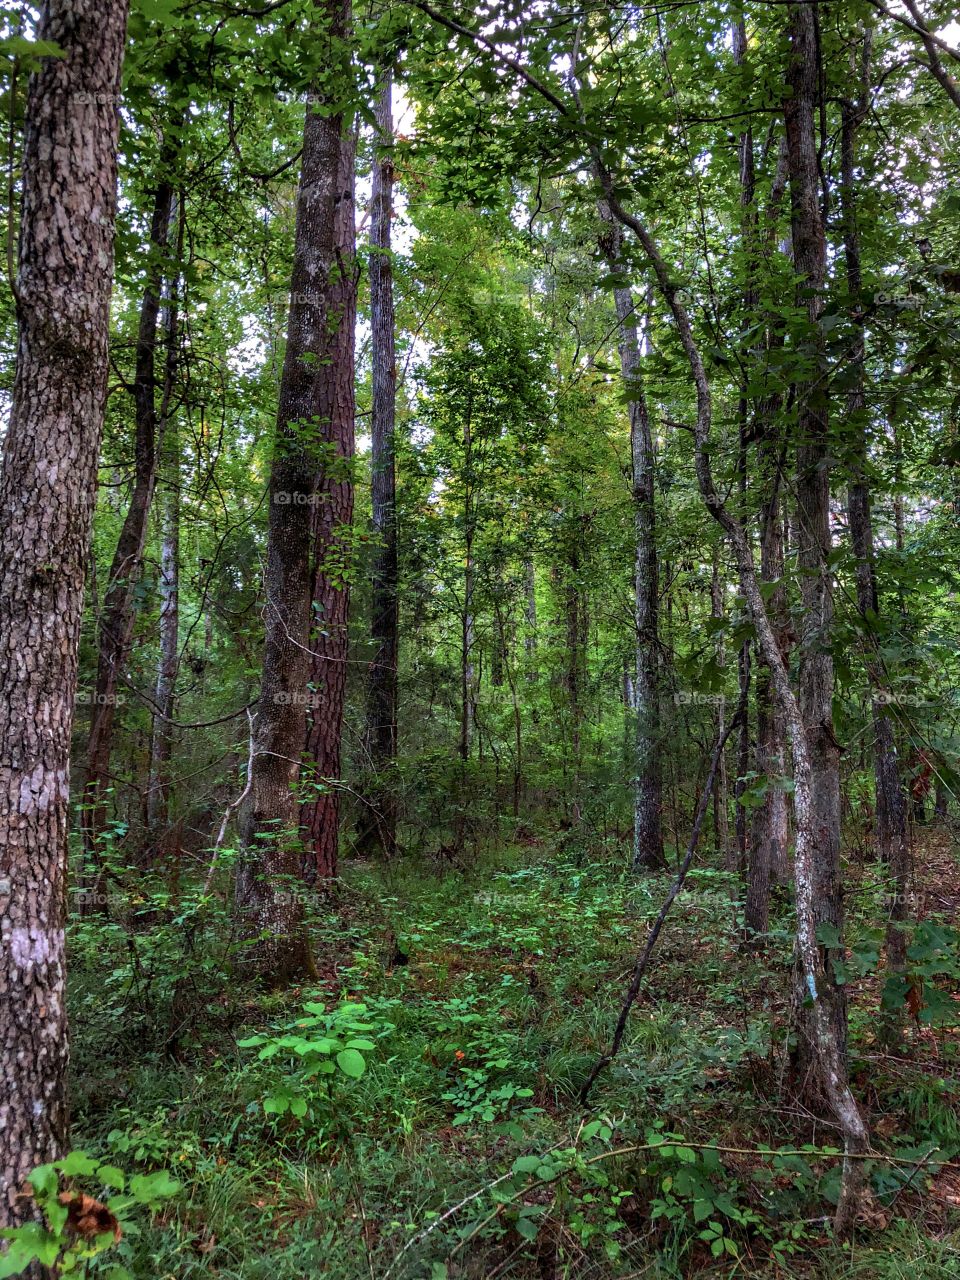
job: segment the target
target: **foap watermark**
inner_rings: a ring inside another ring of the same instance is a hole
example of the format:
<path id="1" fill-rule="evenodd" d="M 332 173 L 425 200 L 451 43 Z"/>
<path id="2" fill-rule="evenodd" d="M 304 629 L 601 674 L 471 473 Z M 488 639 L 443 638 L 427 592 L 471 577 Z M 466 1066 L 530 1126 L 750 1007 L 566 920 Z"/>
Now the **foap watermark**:
<path id="1" fill-rule="evenodd" d="M 127 700 L 124 694 L 119 692 L 105 693 L 93 690 L 84 690 L 80 689 L 77 692 L 75 701 L 79 704 L 95 706 L 122 706 L 126 704 Z"/>
<path id="2" fill-rule="evenodd" d="M 918 295 L 910 293 L 901 289 L 892 289 L 890 290 L 881 290 L 875 293 L 874 300 L 877 305 L 893 306 L 899 309 L 914 310 L 921 310 L 924 299 Z"/>
<path id="3" fill-rule="evenodd" d="M 275 100 L 285 105 L 296 104 L 314 106 L 330 105 L 330 97 L 326 95 L 303 91 L 298 92 L 284 91 L 278 91 L 275 95 Z"/>
<path id="4" fill-rule="evenodd" d="M 72 95 L 72 100 L 78 105 L 116 106 L 121 104 L 123 99 L 121 94 L 105 92 L 90 92 L 80 91 Z"/>
<path id="5" fill-rule="evenodd" d="M 683 690 L 674 694 L 674 705 L 722 706 L 726 699 L 726 695 L 719 693 L 710 693 L 687 690 Z"/>
<path id="6" fill-rule="evenodd" d="M 272 293 L 267 296 L 265 301 L 268 306 L 280 307 L 299 306 L 310 306 L 319 308 L 325 305 L 325 300 L 322 295 L 296 291 L 288 292 Z"/>
<path id="7" fill-rule="evenodd" d="M 896 692 L 885 690 L 868 691 L 873 702 L 878 705 L 890 705 L 920 707 L 925 707 L 935 705 L 932 701 L 926 698 L 922 694 L 906 692 Z"/>
<path id="8" fill-rule="evenodd" d="M 327 498 L 321 493 L 309 493 L 302 491 L 278 491 L 273 496 L 273 502 L 278 505 L 309 506 L 321 505 Z"/>
<path id="9" fill-rule="evenodd" d="M 319 694 L 310 691 L 304 692 L 288 691 L 274 694 L 272 700 L 276 705 L 284 705 L 303 706 L 309 709 L 318 709 L 322 704 L 322 700 Z"/>

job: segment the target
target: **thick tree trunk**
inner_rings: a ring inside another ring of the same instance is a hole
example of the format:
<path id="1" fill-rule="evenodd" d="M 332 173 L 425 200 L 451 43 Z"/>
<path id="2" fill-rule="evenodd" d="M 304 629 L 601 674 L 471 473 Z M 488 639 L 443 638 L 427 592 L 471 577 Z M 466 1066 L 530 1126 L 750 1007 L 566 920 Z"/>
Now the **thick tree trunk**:
<path id="1" fill-rule="evenodd" d="M 395 421 L 397 381 L 391 240 L 393 208 L 393 172 L 392 76 L 386 72 L 377 104 L 377 146 L 382 149 L 373 164 L 371 212 L 370 295 L 372 354 L 372 446 L 371 473 L 372 525 L 376 545 L 372 574 L 372 637 L 374 653 L 369 672 L 367 698 L 367 737 L 370 767 L 375 779 L 368 796 L 369 812 L 361 815 L 361 823 L 386 857 L 394 856 L 397 846 L 398 798 L 394 770 L 398 739 L 398 557 L 396 511 Z"/>
<path id="2" fill-rule="evenodd" d="M 337 875 L 340 805 L 341 742 L 349 655 L 350 570 L 354 492 L 352 470 L 355 447 L 355 393 L 354 360 L 357 276 L 356 267 L 355 182 L 356 132 L 344 130 L 342 116 L 330 116 L 324 123 L 339 151 L 335 219 L 335 264 L 328 283 L 328 333 L 324 360 L 330 370 L 318 416 L 324 454 L 313 497 L 313 625 L 311 633 L 311 711 L 306 738 L 306 752 L 312 773 L 312 791 L 300 810 L 305 847 L 304 875 L 308 883 L 331 879 Z M 343 22 L 350 21 L 347 6 Z"/>
<path id="3" fill-rule="evenodd" d="M 864 40 L 858 98 L 841 103 L 841 178 L 840 191 L 847 287 L 855 319 L 855 339 L 848 359 L 856 377 L 848 395 L 848 416 L 855 429 L 851 481 L 848 487 L 848 518 L 852 548 L 856 563 L 856 596 L 867 654 L 866 667 L 870 687 L 874 730 L 875 810 L 875 847 L 878 858 L 888 867 L 894 887 L 886 939 L 887 964 L 895 972 L 903 969 L 906 958 L 906 938 L 903 926 L 907 919 L 911 872 L 905 797 L 899 773 L 893 723 L 888 710 L 881 664 L 872 647 L 872 624 L 879 615 L 870 491 L 868 481 L 867 411 L 865 389 L 865 336 L 860 316 L 862 309 L 862 270 L 856 202 L 857 132 L 868 110 L 870 87 L 870 34 Z"/>
<path id="4" fill-rule="evenodd" d="M 828 454 L 828 404 L 822 378 L 823 343 L 819 327 L 826 271 L 826 243 L 820 207 L 820 187 L 815 125 L 820 66 L 816 6 L 792 4 L 790 22 L 790 44 L 785 111 L 794 264 L 801 283 L 799 302 L 808 320 L 807 356 L 813 372 L 797 380 L 797 553 L 803 607 L 800 628 L 799 696 L 809 756 L 814 829 L 813 903 L 816 926 L 841 931 L 843 915 L 840 875 L 840 749 L 833 730 L 833 661 L 830 647 L 833 611 L 830 553 L 830 468 Z M 816 1092 L 826 1087 L 821 1079 L 821 1062 L 805 988 L 805 977 L 799 965 L 795 1001 L 798 1038 L 797 1060 L 802 1086 Z M 828 1007 L 841 1057 L 846 1053 L 846 992 L 834 975 L 835 948 L 824 945 L 821 1001 Z"/>
<path id="5" fill-rule="evenodd" d="M 0 960 L 0 1221 L 9 1226 L 31 1215 L 30 1201 L 18 1197 L 31 1168 L 64 1154 L 67 1128 L 66 1075 L 68 1056 L 64 959 L 70 747 L 80 625 L 108 371 L 109 298 L 112 284 L 119 90 L 127 11 L 125 0 L 48 0 L 40 15 L 38 37 L 60 46 L 67 56 L 44 59 L 29 85 L 23 159 L 23 195 L 16 299 L 19 328 L 15 384 L 0 474 Z"/>
<path id="6" fill-rule="evenodd" d="M 130 647 L 135 620 L 135 591 L 141 570 L 156 479 L 157 455 L 157 428 L 155 363 L 164 261 L 175 189 L 168 171 L 175 154 L 169 145 L 161 153 L 161 174 L 155 191 L 147 254 L 148 268 L 139 317 L 133 389 L 135 412 L 135 463 L 133 491 L 113 557 L 98 626 L 98 661 L 83 791 L 82 829 L 88 871 L 101 864 L 101 842 L 107 818 L 106 794 L 110 786 L 110 762 L 119 682 Z M 94 899 L 99 902 L 106 885 L 101 878 Z"/>
<path id="7" fill-rule="evenodd" d="M 331 328 L 339 322 L 330 312 L 330 283 L 336 271 L 335 219 L 338 200 L 341 144 L 339 123 L 307 105 L 297 206 L 286 350 L 280 386 L 276 435 L 270 473 L 268 540 L 265 579 L 265 645 L 260 696 L 255 721 L 247 797 L 241 807 L 239 824 L 243 856 L 237 873 L 236 904 L 246 934 L 259 939 L 251 957 L 262 975 L 275 983 L 313 970 L 303 926 L 302 867 L 297 790 L 305 739 L 311 633 L 311 545 L 319 445 L 330 429 L 333 369 L 328 359 Z M 340 3 L 331 12 L 335 37 Z"/>
<path id="8" fill-rule="evenodd" d="M 656 539 L 655 482 L 653 443 L 641 371 L 641 352 L 634 300 L 630 288 L 618 287 L 613 291 L 619 330 L 619 354 L 622 379 L 628 395 L 635 532 L 635 588 L 636 674 L 633 689 L 633 705 L 635 713 L 633 870 L 658 869 L 665 865 L 662 831 L 662 786 L 659 699 L 659 572 Z M 622 230 L 605 202 L 600 202 L 599 212 L 606 225 L 601 245 L 611 272 L 623 273 Z"/>

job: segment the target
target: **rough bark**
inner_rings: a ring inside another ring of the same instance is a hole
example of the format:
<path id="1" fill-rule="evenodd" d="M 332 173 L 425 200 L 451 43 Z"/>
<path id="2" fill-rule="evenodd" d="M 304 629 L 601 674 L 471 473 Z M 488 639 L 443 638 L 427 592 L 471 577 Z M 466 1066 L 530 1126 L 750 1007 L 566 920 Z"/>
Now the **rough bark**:
<path id="1" fill-rule="evenodd" d="M 656 539 L 655 485 L 653 442 L 641 370 L 641 353 L 635 305 L 631 290 L 623 286 L 613 289 L 619 332 L 620 373 L 628 396 L 635 537 L 635 585 L 636 673 L 633 688 L 633 707 L 635 712 L 633 870 L 658 869 L 665 865 L 662 831 L 662 779 L 659 755 L 661 747 L 659 668 L 659 572 Z M 622 274 L 626 268 L 622 258 L 622 229 L 614 219 L 606 202 L 600 201 L 599 212 L 607 227 L 600 244 L 611 272 Z"/>
<path id="2" fill-rule="evenodd" d="M 29 1202 L 18 1197 L 30 1169 L 63 1153 L 68 1126 L 65 1081 L 68 1058 L 64 955 L 70 748 L 80 626 L 108 372 L 109 297 L 112 283 L 119 89 L 127 12 L 126 0 L 48 0 L 39 17 L 38 37 L 58 44 L 67 56 L 44 59 L 29 85 L 23 158 L 23 189 L 16 302 L 19 328 L 15 382 L 0 474 L 0 1184 L 0 1223 L 11 1226 L 30 1215 Z"/>
<path id="3" fill-rule="evenodd" d="M 306 731 L 311 631 L 311 544 L 319 441 L 329 430 L 332 366 L 323 359 L 329 348 L 329 286 L 336 270 L 335 227 L 340 161 L 340 129 L 331 128 L 331 118 L 307 106 L 296 217 L 287 335 L 269 486 L 268 541 L 265 574 L 265 645 L 248 788 L 239 818 L 242 858 L 237 872 L 236 905 L 246 934 L 257 939 L 251 958 L 264 978 L 275 983 L 311 971 L 312 963 L 303 928 L 303 901 L 296 887 L 302 876 L 298 792 Z"/>
<path id="4" fill-rule="evenodd" d="M 135 621 L 135 590 L 141 571 L 156 478 L 157 459 L 156 354 L 164 263 L 174 192 L 169 170 L 175 154 L 169 145 L 161 151 L 161 172 L 155 190 L 147 252 L 148 265 L 138 324 L 133 390 L 135 413 L 134 486 L 112 560 L 98 625 L 98 658 L 83 790 L 82 830 L 88 871 L 101 864 L 101 842 L 106 823 L 111 758 L 118 686 L 130 647 Z M 92 899 L 102 902 L 103 881 Z"/>
<path id="5" fill-rule="evenodd" d="M 397 374 L 396 370 L 391 232 L 393 209 L 393 170 L 392 77 L 386 72 L 377 104 L 377 145 L 381 149 L 373 164 L 371 214 L 370 292 L 372 372 L 372 448 L 371 471 L 372 525 L 376 548 L 372 570 L 372 637 L 374 653 L 369 672 L 367 696 L 367 737 L 370 768 L 376 781 L 368 797 L 370 812 L 361 818 L 385 857 L 394 855 L 397 845 L 398 800 L 395 779 L 390 775 L 396 761 L 398 734 L 398 559 L 396 509 L 395 426 Z"/>
<path id="6" fill-rule="evenodd" d="M 311 709 L 306 737 L 306 752 L 312 776 L 312 793 L 301 808 L 301 825 L 305 846 L 304 874 L 308 883 L 334 878 L 337 874 L 340 810 L 341 739 L 348 670 L 350 575 L 354 491 L 352 473 L 355 413 L 354 360 L 356 296 L 355 163 L 356 133 L 344 130 L 342 117 L 334 114 L 325 121 L 330 146 L 338 149 L 335 219 L 335 264 L 328 282 L 326 345 L 323 362 L 329 368 L 317 414 L 323 457 L 313 494 L 312 555 Z M 349 7 L 343 6 L 343 30 L 349 20 Z"/>
<path id="7" fill-rule="evenodd" d="M 839 851 L 840 817 L 839 746 L 833 726 L 833 661 L 830 647 L 833 610 L 830 558 L 830 466 L 828 446 L 828 403 L 822 371 L 824 362 L 822 332 L 819 327 L 826 271 L 826 242 L 820 206 L 819 168 L 815 128 L 820 66 L 816 6 L 796 4 L 790 6 L 790 46 L 784 114 L 786 131 L 794 265 L 800 282 L 798 302 L 807 315 L 806 356 L 810 368 L 795 380 L 797 412 L 797 562 L 800 573 L 802 606 L 799 639 L 799 696 L 811 772 L 811 797 L 816 855 L 813 870 L 813 906 L 816 925 L 840 932 L 843 918 Z M 802 1086 L 815 1094 L 823 1090 L 822 1067 L 806 993 L 806 975 L 798 968 L 795 1002 L 798 1045 L 796 1059 Z M 821 1000 L 829 1009 L 840 1054 L 845 1054 L 846 1022 L 845 992 L 832 971 L 837 949 L 824 946 Z"/>

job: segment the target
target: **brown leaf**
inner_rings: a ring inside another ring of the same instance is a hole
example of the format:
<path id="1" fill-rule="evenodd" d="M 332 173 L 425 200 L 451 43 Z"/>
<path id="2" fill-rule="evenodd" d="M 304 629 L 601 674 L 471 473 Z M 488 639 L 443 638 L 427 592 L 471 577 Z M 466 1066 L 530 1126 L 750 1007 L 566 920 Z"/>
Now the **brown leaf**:
<path id="1" fill-rule="evenodd" d="M 122 1236 L 122 1230 L 117 1219 L 107 1206 L 85 1194 L 62 1191 L 58 1198 L 60 1203 L 68 1207 L 67 1228 L 80 1237 L 89 1240 L 107 1232 L 112 1232 L 115 1242 L 119 1242 Z"/>

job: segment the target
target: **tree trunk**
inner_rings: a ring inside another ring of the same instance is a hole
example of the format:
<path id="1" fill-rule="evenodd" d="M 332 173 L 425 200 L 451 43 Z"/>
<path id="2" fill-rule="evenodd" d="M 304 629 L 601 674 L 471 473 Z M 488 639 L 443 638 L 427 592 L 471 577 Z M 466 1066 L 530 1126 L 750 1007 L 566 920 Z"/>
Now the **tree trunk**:
<path id="1" fill-rule="evenodd" d="M 148 827 L 154 833 L 168 822 L 170 791 L 169 769 L 173 747 L 173 719 L 176 703 L 176 683 L 179 666 L 179 576 L 180 554 L 180 439 L 172 404 L 178 361 L 178 322 L 177 287 L 174 281 L 166 301 L 164 323 L 166 347 L 164 384 L 159 422 L 160 448 L 160 471 L 165 474 L 161 519 L 161 537 L 159 639 L 159 656 L 154 698 L 159 714 L 154 714 L 147 808 Z M 182 202 L 179 209 L 178 262 L 184 227 Z"/>
<path id="2" fill-rule="evenodd" d="M 591 154 L 602 191 L 618 221 L 636 235 L 652 267 L 660 291 L 674 319 L 696 392 L 695 453 L 697 483 L 706 509 L 726 532 L 734 551 L 741 588 L 788 727 L 794 758 L 796 833 L 794 862 L 796 889 L 796 952 L 804 999 L 808 1001 L 819 1076 L 843 1137 L 845 1155 L 839 1198 L 834 1219 L 835 1229 L 842 1235 L 850 1232 L 858 1215 L 864 1183 L 862 1159 L 869 1145 L 869 1134 L 851 1090 L 841 1040 L 837 1034 L 832 1002 L 823 996 L 829 984 L 825 956 L 817 937 L 818 892 L 817 871 L 820 814 L 814 800 L 814 771 L 804 718 L 790 683 L 790 677 L 767 612 L 748 536 L 741 522 L 729 512 L 715 484 L 711 465 L 712 399 L 709 379 L 686 309 L 672 273 L 642 220 L 625 209 L 617 198 L 613 176 L 604 164 L 597 143 L 592 143 Z M 814 20 L 807 6 L 792 10 L 794 39 L 810 40 L 804 24 Z"/>
<path id="3" fill-rule="evenodd" d="M 127 11 L 126 0 L 48 0 L 39 17 L 38 38 L 58 44 L 67 56 L 43 58 L 28 90 L 23 161 L 23 190 L 16 302 L 19 328 L 15 383 L 0 475 L 0 983 L 0 1222 L 7 1227 L 32 1216 L 31 1201 L 18 1198 L 25 1178 L 35 1166 L 64 1154 L 67 1134 L 66 1074 L 68 1059 L 64 950 L 70 750 L 81 616 L 108 374 L 109 298 L 112 284 L 119 90 Z"/>
<path id="4" fill-rule="evenodd" d="M 96 682 L 91 705 L 91 724 L 83 789 L 82 827 L 87 868 L 101 867 L 94 901 L 101 902 L 103 894 L 101 843 L 107 819 L 106 795 L 110 786 L 110 768 L 118 684 L 129 651 L 135 620 L 135 590 L 141 571 L 156 478 L 157 456 L 157 430 L 155 365 L 162 282 L 174 191 L 169 171 L 176 154 L 168 144 L 161 151 L 159 180 L 156 185 L 147 252 L 147 275 L 139 317 L 133 390 L 135 410 L 135 470 L 133 491 L 113 557 L 98 626 L 98 660 Z"/>
<path id="5" fill-rule="evenodd" d="M 786 728 L 783 715 L 775 697 L 768 668 L 761 655 L 756 686 L 757 720 L 756 772 L 764 779 L 766 789 L 762 802 L 756 811 L 753 824 L 744 924 L 747 937 L 767 932 L 769 925 L 769 901 L 771 885 L 784 880 L 787 861 L 788 839 L 786 796 L 782 782 L 786 768 Z M 783 584 L 784 565 L 780 511 L 779 472 L 777 467 L 768 479 L 772 490 L 761 514 L 760 578 L 767 584 L 776 584 L 769 597 L 768 609 L 781 652 L 786 660 L 789 652 L 787 599 Z"/>
<path id="6" fill-rule="evenodd" d="M 525 596 L 524 619 L 524 646 L 526 662 L 526 677 L 532 684 L 538 681 L 537 661 L 537 613 L 536 590 L 536 573 L 534 559 L 531 557 L 526 560 L 524 567 L 524 590 Z"/>
<path id="7" fill-rule="evenodd" d="M 837 933 L 843 928 L 839 849 L 840 817 L 839 746 L 833 730 L 833 662 L 830 647 L 833 610 L 830 556 L 830 467 L 828 455 L 828 404 L 821 377 L 823 342 L 819 327 L 826 271 L 826 244 L 820 206 L 819 167 L 815 128 L 820 66 L 816 8 L 807 4 L 792 4 L 785 112 L 794 265 L 801 282 L 798 301 L 808 317 L 807 356 L 813 371 L 796 381 L 797 419 L 797 553 L 803 605 L 800 628 L 799 696 L 809 756 L 814 835 L 813 904 L 816 925 Z M 805 978 L 798 966 L 795 1003 L 798 1038 L 797 1062 L 803 1087 L 815 1093 L 823 1088 L 820 1059 L 805 990 Z M 824 945 L 822 1002 L 828 1007 L 841 1057 L 846 1055 L 846 993 L 833 972 L 837 948 Z"/>
<path id="8" fill-rule="evenodd" d="M 337 876 L 340 802 L 341 743 L 349 654 L 350 567 L 352 538 L 355 405 L 354 358 L 357 274 L 356 269 L 355 182 L 356 133 L 352 127 L 344 133 L 342 116 L 331 116 L 325 123 L 339 152 L 335 220 L 335 264 L 328 283 L 328 326 L 326 355 L 330 371 L 318 412 L 323 452 L 313 498 L 313 625 L 311 633 L 311 712 L 306 738 L 306 751 L 312 773 L 312 793 L 300 809 L 305 847 L 304 876 L 309 884 Z M 344 24 L 349 24 L 349 8 L 346 4 Z"/>
<path id="9" fill-rule="evenodd" d="M 852 462 L 852 475 L 848 490 L 848 518 L 852 548 L 856 563 L 856 597 L 867 654 L 866 667 L 870 687 L 874 730 L 875 808 L 875 845 L 877 856 L 888 868 L 895 885 L 886 939 L 887 966 L 894 972 L 903 970 L 906 958 L 906 938 L 903 926 L 908 917 L 911 868 L 904 793 L 899 773 L 893 723 L 886 703 L 882 666 L 873 648 L 872 626 L 879 615 L 870 491 L 867 476 L 868 455 L 866 398 L 864 382 L 865 338 L 862 322 L 862 271 L 856 203 L 856 171 L 857 133 L 869 107 L 871 38 L 868 30 L 863 46 L 858 98 L 841 103 L 841 178 L 840 191 L 847 287 L 855 320 L 855 337 L 848 359 L 856 377 L 848 395 L 848 417 L 856 431 Z"/>
<path id="10" fill-rule="evenodd" d="M 255 721 L 248 791 L 239 816 L 242 857 L 237 873 L 236 904 L 246 934 L 258 940 L 250 958 L 265 979 L 276 982 L 313 971 L 303 927 L 303 902 L 298 888 L 302 875 L 297 788 L 306 733 L 311 631 L 311 543 L 318 457 L 330 425 L 332 366 L 328 359 L 331 327 L 339 322 L 330 312 L 329 284 L 336 270 L 335 222 L 341 149 L 339 122 L 307 105 L 296 218 L 286 349 L 280 387 L 276 433 L 270 474 L 267 560 L 265 574 L 265 643 L 260 696 Z M 331 37 L 336 37 L 339 0 L 333 0 Z"/>
<path id="11" fill-rule="evenodd" d="M 613 291 L 619 330 L 619 354 L 622 379 L 628 396 L 635 537 L 635 586 L 636 676 L 633 689 L 633 705 L 635 713 L 633 870 L 658 869 L 665 867 L 662 830 L 662 775 L 659 755 L 661 747 L 659 668 L 659 571 L 656 538 L 655 479 L 653 443 L 641 372 L 641 353 L 634 301 L 629 287 L 618 287 Z M 611 272 L 623 273 L 622 231 L 603 200 L 598 209 L 607 228 L 600 244 Z"/>
<path id="12" fill-rule="evenodd" d="M 729 839 L 727 776 L 725 752 L 721 751 L 717 759 L 716 778 L 712 790 L 714 829 L 718 850 L 725 866 L 729 865 L 730 850 Z M 716 620 L 724 618 L 723 589 L 720 574 L 720 563 L 719 550 L 714 548 L 711 581 L 711 617 Z M 721 740 L 725 734 L 726 714 L 726 698 L 720 694 L 715 706 L 715 719 L 717 730 L 717 740 Z M 718 631 L 716 642 L 716 660 L 718 668 L 722 670 L 727 663 L 722 633 Z"/>
<path id="13" fill-rule="evenodd" d="M 393 171 L 392 75 L 386 71 L 377 106 L 377 145 L 382 149 L 372 168 L 370 291 L 372 351 L 372 449 L 371 472 L 372 524 L 376 547 L 372 573 L 372 639 L 375 653 L 369 671 L 367 702 L 367 732 L 370 767 L 376 780 L 368 799 L 371 810 L 360 819 L 385 856 L 394 856 L 397 846 L 398 796 L 394 771 L 398 739 L 398 558 L 396 513 L 395 418 L 397 382 L 391 242 L 391 224 L 393 213 Z"/>

